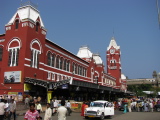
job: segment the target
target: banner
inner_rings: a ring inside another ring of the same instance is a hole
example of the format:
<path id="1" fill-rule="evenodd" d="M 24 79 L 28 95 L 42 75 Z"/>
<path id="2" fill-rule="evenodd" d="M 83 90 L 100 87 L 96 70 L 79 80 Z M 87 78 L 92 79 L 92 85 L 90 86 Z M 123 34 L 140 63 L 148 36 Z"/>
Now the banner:
<path id="1" fill-rule="evenodd" d="M 4 83 L 14 83 L 21 82 L 21 71 L 12 71 L 8 72 L 4 72 Z"/>

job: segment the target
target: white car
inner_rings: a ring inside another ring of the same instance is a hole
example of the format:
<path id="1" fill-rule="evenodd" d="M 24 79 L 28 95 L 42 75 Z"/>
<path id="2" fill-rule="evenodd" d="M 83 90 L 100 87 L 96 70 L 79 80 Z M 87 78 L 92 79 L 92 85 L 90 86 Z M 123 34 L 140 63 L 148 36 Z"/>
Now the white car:
<path id="1" fill-rule="evenodd" d="M 106 116 L 110 116 L 110 117 L 114 115 L 114 106 L 111 102 L 100 100 L 96 100 L 98 101 L 93 101 L 90 106 L 91 107 L 86 108 L 85 111 L 84 115 L 86 119 L 91 118 L 100 118 L 100 120 L 103 120 Z"/>

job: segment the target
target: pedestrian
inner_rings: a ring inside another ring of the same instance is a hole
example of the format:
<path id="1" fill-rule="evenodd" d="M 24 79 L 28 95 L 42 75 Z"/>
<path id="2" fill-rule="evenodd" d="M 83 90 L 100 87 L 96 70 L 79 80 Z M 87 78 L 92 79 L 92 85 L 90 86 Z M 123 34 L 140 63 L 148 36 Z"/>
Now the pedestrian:
<path id="1" fill-rule="evenodd" d="M 58 116 L 58 120 L 66 120 L 67 112 L 67 108 L 65 106 L 65 100 L 61 100 L 61 106 L 58 108 L 57 112 Z"/>
<path id="2" fill-rule="evenodd" d="M 35 104 L 34 103 L 30 103 L 30 109 L 25 113 L 24 120 L 40 120 L 40 116 L 37 110 L 35 110 Z"/>
<path id="3" fill-rule="evenodd" d="M 149 105 L 146 100 L 144 103 L 144 112 L 148 112 L 149 111 L 148 107 L 149 109 Z"/>
<path id="4" fill-rule="evenodd" d="M 57 111 L 58 105 L 58 101 L 56 100 L 54 100 L 53 112 L 53 116 Z"/>
<path id="5" fill-rule="evenodd" d="M 90 107 L 93 107 L 94 103 L 92 100 L 90 103 Z"/>
<path id="6" fill-rule="evenodd" d="M 129 99 L 127 100 L 128 106 L 128 111 L 131 112 L 131 103 L 132 103 L 131 99 Z"/>
<path id="7" fill-rule="evenodd" d="M 36 108 L 40 115 L 40 112 L 43 112 L 42 107 L 39 101 L 38 100 L 36 107 Z"/>
<path id="8" fill-rule="evenodd" d="M 158 99 L 157 104 L 160 104 L 160 100 L 159 101 Z"/>
<path id="9" fill-rule="evenodd" d="M 149 108 L 150 110 L 148 111 L 153 112 L 153 104 L 151 100 L 149 104 Z"/>
<path id="10" fill-rule="evenodd" d="M 14 120 L 16 120 L 16 105 L 14 101 L 14 99 L 12 99 L 10 104 L 9 105 L 10 113 L 9 117 L 10 119 L 13 114 Z"/>
<path id="11" fill-rule="evenodd" d="M 8 96 L 8 100 L 7 103 L 11 103 L 13 98 L 11 97 L 13 96 Z"/>
<path id="12" fill-rule="evenodd" d="M 143 113 L 144 105 L 143 101 L 140 101 L 139 104 L 139 110 L 141 113 L 142 111 Z"/>
<path id="13" fill-rule="evenodd" d="M 70 116 L 71 112 L 72 112 L 71 107 L 70 101 L 68 100 L 67 104 L 66 102 L 66 107 L 68 112 L 68 116 Z"/>
<path id="14" fill-rule="evenodd" d="M 4 99 L 1 99 L 0 106 L 0 120 L 4 120 L 5 107 Z"/>
<path id="15" fill-rule="evenodd" d="M 51 120 L 52 112 L 51 108 L 50 107 L 50 103 L 47 103 L 47 106 L 44 117 L 44 120 Z"/>
<path id="16" fill-rule="evenodd" d="M 81 110 L 81 116 L 84 116 L 84 113 L 85 109 L 89 106 L 85 103 L 87 102 L 83 102 Z"/>
<path id="17" fill-rule="evenodd" d="M 126 113 L 127 111 L 127 103 L 124 103 L 124 112 L 122 113 Z"/>
<path id="18" fill-rule="evenodd" d="M 26 96 L 25 101 L 25 108 L 28 108 L 29 106 L 30 98 L 29 100 L 28 96 Z"/>
<path id="19" fill-rule="evenodd" d="M 54 103 L 53 99 L 50 99 L 50 107 L 52 111 L 52 117 L 53 115 L 53 111 Z"/>
<path id="20" fill-rule="evenodd" d="M 30 102 L 29 100 L 29 107 L 30 105 L 30 104 L 34 103 L 34 100 L 32 96 L 30 96 L 29 98 Z"/>
<path id="21" fill-rule="evenodd" d="M 40 95 L 37 99 L 38 102 L 41 102 L 41 98 Z"/>
<path id="22" fill-rule="evenodd" d="M 4 118 L 7 119 L 8 117 L 8 120 L 10 120 L 10 116 L 9 118 L 10 115 L 9 112 L 10 114 L 10 109 L 9 104 L 6 99 L 5 101 L 4 99 L 5 107 L 5 111 Z"/>
<path id="23" fill-rule="evenodd" d="M 132 103 L 131 102 L 132 111 L 136 111 L 136 101 L 134 99 Z"/>
<path id="24" fill-rule="evenodd" d="M 34 103 L 37 103 L 38 101 L 36 97 L 33 98 Z"/>

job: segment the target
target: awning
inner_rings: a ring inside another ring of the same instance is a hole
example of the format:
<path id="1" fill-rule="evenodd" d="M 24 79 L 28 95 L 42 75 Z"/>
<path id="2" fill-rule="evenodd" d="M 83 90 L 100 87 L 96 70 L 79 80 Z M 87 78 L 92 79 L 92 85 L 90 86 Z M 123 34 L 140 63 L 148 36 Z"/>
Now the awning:
<path id="1" fill-rule="evenodd" d="M 24 81 L 26 83 L 30 83 L 36 85 L 37 85 L 50 89 L 55 89 L 59 86 L 63 86 L 62 85 L 70 83 L 71 79 L 68 79 L 55 82 L 53 81 L 48 81 L 37 79 L 26 77 Z"/>

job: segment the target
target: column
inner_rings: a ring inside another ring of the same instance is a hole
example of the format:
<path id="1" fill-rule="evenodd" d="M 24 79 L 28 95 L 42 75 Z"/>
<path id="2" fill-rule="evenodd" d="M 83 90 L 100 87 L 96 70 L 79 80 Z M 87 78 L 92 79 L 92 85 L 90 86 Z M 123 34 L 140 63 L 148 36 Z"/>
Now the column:
<path id="1" fill-rule="evenodd" d="M 52 92 L 54 91 L 47 91 L 47 102 L 50 103 L 50 99 L 52 99 Z"/>

